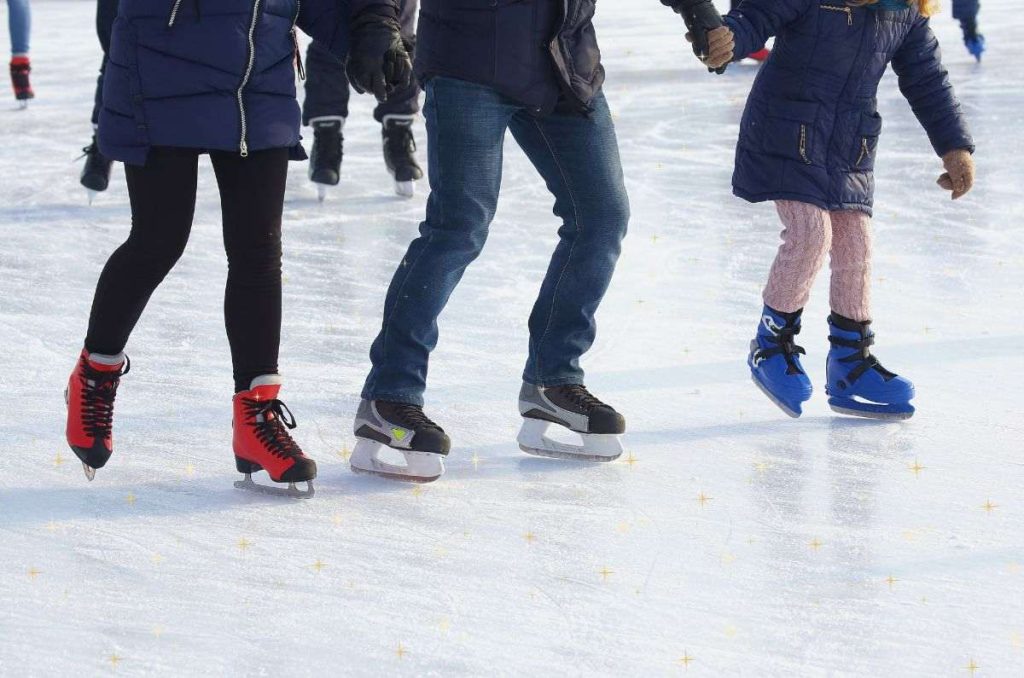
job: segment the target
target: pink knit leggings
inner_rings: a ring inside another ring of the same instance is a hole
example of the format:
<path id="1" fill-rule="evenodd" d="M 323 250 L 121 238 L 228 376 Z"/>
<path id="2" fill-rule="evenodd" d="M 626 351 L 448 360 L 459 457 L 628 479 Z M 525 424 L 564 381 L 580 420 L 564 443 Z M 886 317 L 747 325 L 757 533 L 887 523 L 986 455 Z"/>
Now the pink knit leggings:
<path id="1" fill-rule="evenodd" d="M 802 309 L 808 301 L 811 288 L 827 254 L 831 253 L 831 279 L 830 296 L 831 310 L 855 321 L 870 321 L 870 264 L 872 241 L 870 217 L 861 211 L 828 211 L 811 204 L 793 201 L 777 201 L 776 206 L 783 224 L 782 243 L 775 258 L 763 296 L 764 302 L 775 310 L 789 313 Z"/>

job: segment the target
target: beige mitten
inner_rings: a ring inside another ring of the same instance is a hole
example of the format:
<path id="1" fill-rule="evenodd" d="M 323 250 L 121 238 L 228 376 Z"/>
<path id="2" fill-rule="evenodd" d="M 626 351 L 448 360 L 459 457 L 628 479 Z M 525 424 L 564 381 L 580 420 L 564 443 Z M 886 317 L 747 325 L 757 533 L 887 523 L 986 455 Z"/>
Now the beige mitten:
<path id="1" fill-rule="evenodd" d="M 942 158 L 946 172 L 941 175 L 937 181 L 938 185 L 944 189 L 952 192 L 952 199 L 956 200 L 970 191 L 974 184 L 975 172 L 975 165 L 971 153 L 965 149 L 956 149 L 945 154 Z"/>
<path id="2" fill-rule="evenodd" d="M 707 32 L 708 46 L 708 54 L 703 56 L 702 60 L 709 68 L 716 69 L 732 62 L 735 45 L 734 36 L 731 30 L 725 26 L 718 27 Z M 687 33 L 685 37 L 688 42 L 693 43 L 693 37 L 691 33 Z"/>

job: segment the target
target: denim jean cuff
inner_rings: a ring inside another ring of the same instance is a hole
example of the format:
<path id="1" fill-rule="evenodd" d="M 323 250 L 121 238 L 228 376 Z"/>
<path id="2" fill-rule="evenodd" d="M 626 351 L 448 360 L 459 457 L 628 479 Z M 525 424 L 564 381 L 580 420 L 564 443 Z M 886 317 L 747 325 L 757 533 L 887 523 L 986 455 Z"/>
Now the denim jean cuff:
<path id="1" fill-rule="evenodd" d="M 523 378 L 524 382 L 535 386 L 546 387 L 550 387 L 574 384 L 584 384 L 583 374 L 571 375 L 556 376 L 544 378 L 537 378 L 524 373 Z"/>
<path id="2" fill-rule="evenodd" d="M 364 400 L 379 401 L 399 403 L 414 405 L 422 408 L 425 404 L 422 395 L 414 393 L 395 393 L 373 392 L 364 390 L 361 395 Z"/>

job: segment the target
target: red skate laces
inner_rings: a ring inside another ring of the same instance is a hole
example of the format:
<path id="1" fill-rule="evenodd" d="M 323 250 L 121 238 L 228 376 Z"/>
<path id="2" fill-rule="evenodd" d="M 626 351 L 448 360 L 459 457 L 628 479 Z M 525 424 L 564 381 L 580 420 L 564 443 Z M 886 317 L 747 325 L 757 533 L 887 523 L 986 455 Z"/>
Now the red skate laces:
<path id="1" fill-rule="evenodd" d="M 94 368 L 87 358 L 83 355 L 81 372 L 79 376 L 81 384 L 81 421 L 84 432 L 95 440 L 108 440 L 111 436 L 114 403 L 117 389 L 121 377 L 130 371 L 130 362 L 126 356 L 123 368 L 115 371 L 107 371 Z"/>
<path id="2" fill-rule="evenodd" d="M 255 429 L 255 436 L 265 450 L 278 457 L 288 459 L 304 456 L 302 450 L 287 431 L 297 427 L 294 416 L 285 404 L 279 399 L 266 400 L 243 398 L 242 402 L 246 417 L 250 419 L 249 425 Z"/>

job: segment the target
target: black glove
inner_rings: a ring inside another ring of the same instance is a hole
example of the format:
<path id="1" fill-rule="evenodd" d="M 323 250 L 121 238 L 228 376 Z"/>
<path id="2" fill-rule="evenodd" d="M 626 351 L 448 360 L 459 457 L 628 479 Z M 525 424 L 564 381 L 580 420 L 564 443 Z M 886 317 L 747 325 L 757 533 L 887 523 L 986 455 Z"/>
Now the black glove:
<path id="1" fill-rule="evenodd" d="M 709 49 L 707 36 L 708 32 L 723 25 L 722 18 L 711 0 L 684 0 L 673 8 L 681 14 L 692 37 L 693 51 L 697 57 L 703 59 L 708 53 Z M 708 68 L 709 72 L 724 74 L 728 65 L 724 65 L 717 69 Z"/>
<path id="2" fill-rule="evenodd" d="M 358 93 L 372 92 L 379 102 L 384 102 L 394 90 L 408 86 L 412 76 L 412 64 L 401 35 L 399 25 L 394 17 L 380 14 L 371 9 L 361 12 L 353 21 L 351 31 L 351 45 L 346 70 L 350 82 Z"/>

